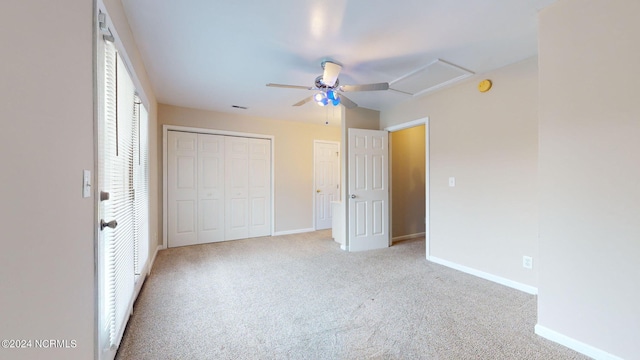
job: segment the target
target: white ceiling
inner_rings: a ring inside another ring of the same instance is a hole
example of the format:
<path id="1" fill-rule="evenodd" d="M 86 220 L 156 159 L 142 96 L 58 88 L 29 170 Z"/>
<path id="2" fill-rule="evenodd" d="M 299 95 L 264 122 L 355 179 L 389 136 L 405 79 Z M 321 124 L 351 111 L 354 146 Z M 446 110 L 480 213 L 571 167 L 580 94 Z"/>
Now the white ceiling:
<path id="1" fill-rule="evenodd" d="M 328 58 L 343 65 L 339 84 L 359 84 L 394 81 L 438 59 L 480 74 L 537 54 L 537 12 L 557 0 L 250 0 L 122 0 L 128 18 L 158 101 L 167 104 L 254 116 L 322 123 L 336 112 L 310 102 L 298 108 L 291 105 L 313 93 L 305 90 L 266 87 L 266 83 L 273 83 L 312 86 L 316 77 L 322 74 L 321 62 Z M 352 92 L 345 95 L 362 107 L 379 110 L 398 104 L 412 96 L 392 91 Z M 233 109 L 232 105 L 247 106 L 247 110 Z"/>

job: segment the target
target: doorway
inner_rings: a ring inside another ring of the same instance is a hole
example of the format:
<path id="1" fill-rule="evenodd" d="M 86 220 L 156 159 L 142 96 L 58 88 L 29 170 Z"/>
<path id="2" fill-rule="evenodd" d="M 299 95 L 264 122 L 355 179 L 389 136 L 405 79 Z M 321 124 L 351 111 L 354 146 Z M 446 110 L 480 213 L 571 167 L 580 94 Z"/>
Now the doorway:
<path id="1" fill-rule="evenodd" d="M 332 226 L 332 202 L 339 200 L 340 186 L 340 142 L 314 140 L 314 218 L 315 230 L 327 229 Z"/>
<path id="2" fill-rule="evenodd" d="M 274 144 L 273 136 L 167 125 L 163 126 L 163 177 L 164 181 L 163 202 L 163 215 L 164 225 L 163 244 L 164 248 L 271 235 L 273 231 L 273 195 L 274 189 L 272 156 Z"/>
<path id="3" fill-rule="evenodd" d="M 429 258 L 429 129 L 428 118 L 424 118 L 386 128 L 390 133 L 390 179 L 391 199 L 390 203 L 391 243 L 414 238 L 425 237 L 426 257 Z"/>

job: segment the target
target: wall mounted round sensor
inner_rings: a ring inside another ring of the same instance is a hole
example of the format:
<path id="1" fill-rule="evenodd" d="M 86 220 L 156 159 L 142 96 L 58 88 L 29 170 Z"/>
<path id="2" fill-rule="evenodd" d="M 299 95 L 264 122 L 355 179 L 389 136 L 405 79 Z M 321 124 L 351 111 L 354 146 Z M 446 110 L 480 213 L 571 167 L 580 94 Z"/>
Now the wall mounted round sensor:
<path id="1" fill-rule="evenodd" d="M 492 86 L 492 84 L 491 80 L 487 79 L 483 80 L 478 84 L 478 90 L 481 92 L 486 92 L 490 90 Z"/>

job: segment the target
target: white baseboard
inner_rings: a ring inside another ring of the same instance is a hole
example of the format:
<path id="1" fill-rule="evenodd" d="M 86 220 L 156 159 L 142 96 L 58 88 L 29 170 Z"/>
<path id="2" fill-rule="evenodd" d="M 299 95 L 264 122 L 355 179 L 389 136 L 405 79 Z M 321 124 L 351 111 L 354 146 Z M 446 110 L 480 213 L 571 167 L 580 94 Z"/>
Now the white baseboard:
<path id="1" fill-rule="evenodd" d="M 136 281 L 134 285 L 134 294 L 132 298 L 132 301 L 130 305 L 130 310 L 132 314 L 133 310 L 133 306 L 146 279 L 149 276 L 158 252 L 162 247 L 162 245 L 158 245 L 153 252 L 142 269 L 141 270 L 140 276 Z"/>
<path id="2" fill-rule="evenodd" d="M 147 274 L 149 275 L 153 266 L 154 263 L 159 250 L 165 249 L 163 245 L 158 245 L 152 255 L 151 260 L 149 263 L 148 272 Z"/>
<path id="3" fill-rule="evenodd" d="M 274 232 L 273 236 L 278 236 L 303 233 L 312 232 L 316 230 L 313 228 L 307 228 L 305 229 L 299 229 L 282 231 Z"/>
<path id="4" fill-rule="evenodd" d="M 538 295 L 538 289 L 535 287 L 504 278 L 498 276 L 465 266 L 442 259 L 430 255 L 427 259 L 429 261 L 455 269 L 487 280 L 503 285 L 534 295 Z"/>
<path id="5" fill-rule="evenodd" d="M 398 241 L 411 239 L 416 238 L 423 237 L 425 236 L 425 232 L 420 232 L 422 233 L 417 233 L 406 235 L 399 236 L 395 237 L 392 238 L 392 242 Z"/>
<path id="6" fill-rule="evenodd" d="M 536 323 L 535 328 L 535 333 L 540 336 L 583 354 L 592 358 L 600 360 L 623 360 L 623 359 L 587 344 L 581 342 L 572 338 L 557 332 Z"/>

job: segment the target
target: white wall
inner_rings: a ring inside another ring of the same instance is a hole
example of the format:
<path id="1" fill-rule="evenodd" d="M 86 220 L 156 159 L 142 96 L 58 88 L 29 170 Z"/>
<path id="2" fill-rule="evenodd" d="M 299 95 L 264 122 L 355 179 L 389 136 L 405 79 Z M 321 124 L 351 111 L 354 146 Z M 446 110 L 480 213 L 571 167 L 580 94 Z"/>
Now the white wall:
<path id="1" fill-rule="evenodd" d="M 593 352 L 591 356 L 604 358 L 610 354 L 627 359 L 640 359 L 640 160 L 640 70 L 640 21 L 640 2 L 628 0 L 562 0 L 541 12 L 539 21 L 540 77 L 540 269 L 538 309 L 538 330 L 551 331 L 551 337 Z"/>
<path id="2" fill-rule="evenodd" d="M 0 349 L 0 358 L 9 359 L 91 359 L 94 355 L 94 198 L 82 198 L 82 169 L 94 169 L 92 18 L 92 1 L 64 0 L 52 2 L 31 0 L 0 1 L 0 46 L 3 50 L 0 71 L 0 117 L 2 124 L 0 135 L 0 217 L 2 224 L 0 259 L 0 339 L 46 339 L 77 340 L 76 349 Z"/>
<path id="3" fill-rule="evenodd" d="M 538 257 L 537 224 L 537 122 L 538 75 L 536 59 L 532 58 L 483 75 L 493 81 L 493 87 L 487 94 L 477 91 L 478 77 L 441 91 L 410 100 L 390 110 L 381 112 L 380 119 L 382 128 L 429 116 L 430 136 L 430 248 L 432 257 L 486 273 L 535 289 L 538 269 L 535 265 Z M 533 256 L 534 270 L 522 268 L 522 255 Z M 456 187 L 448 187 L 448 177 L 456 177 Z"/>

